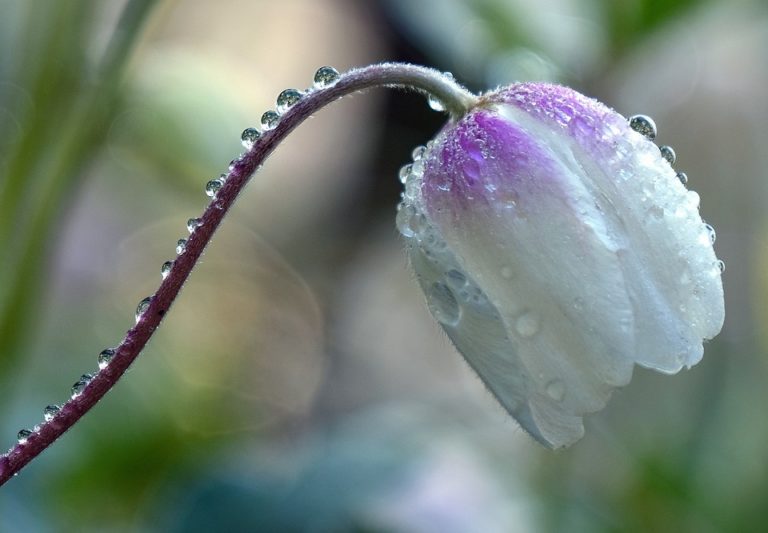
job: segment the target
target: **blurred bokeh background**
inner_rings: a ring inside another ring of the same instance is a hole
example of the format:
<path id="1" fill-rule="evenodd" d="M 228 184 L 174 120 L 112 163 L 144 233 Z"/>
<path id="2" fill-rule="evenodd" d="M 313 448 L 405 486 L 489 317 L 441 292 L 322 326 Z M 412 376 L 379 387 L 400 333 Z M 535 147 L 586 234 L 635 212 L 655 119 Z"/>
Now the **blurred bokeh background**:
<path id="1" fill-rule="evenodd" d="M 132 322 L 136 302 L 157 288 L 161 263 L 172 257 L 175 240 L 186 234 L 185 221 L 205 207 L 204 184 L 240 152 L 239 132 L 255 123 L 284 87 L 307 87 L 316 68 L 327 63 L 341 70 L 383 60 L 413 61 L 447 71 L 476 91 L 520 80 L 559 81 L 600 99 L 626 115 L 645 112 L 656 119 L 661 144 L 671 144 L 702 201 L 702 214 L 717 230 L 717 254 L 725 260 L 726 324 L 697 367 L 670 378 L 637 368 L 632 385 L 617 392 L 606 410 L 587 418 L 587 437 L 567 451 L 547 452 L 525 436 L 475 377 L 430 317 L 406 261 L 394 224 L 399 169 L 445 120 L 418 95 L 378 90 L 345 99 L 316 114 L 281 146 L 241 197 L 157 335 L 126 377 L 84 420 L 0 491 L 0 531 L 323 531 L 483 532 L 544 531 L 764 531 L 768 490 L 768 388 L 767 384 L 768 254 L 766 207 L 768 203 L 768 7 L 763 0 L 225 0 L 0 1 L 0 438 L 10 447 L 18 430 L 40 422 L 45 404 L 62 402 L 79 374 L 96 369 L 96 354 L 118 342 Z"/>

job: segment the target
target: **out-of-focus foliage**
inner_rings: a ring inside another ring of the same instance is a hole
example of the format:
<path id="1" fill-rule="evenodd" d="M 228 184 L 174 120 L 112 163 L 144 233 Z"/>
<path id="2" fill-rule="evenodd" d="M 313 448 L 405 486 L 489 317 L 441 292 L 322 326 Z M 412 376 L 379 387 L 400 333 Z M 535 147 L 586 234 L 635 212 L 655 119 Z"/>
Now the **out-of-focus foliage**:
<path id="1" fill-rule="evenodd" d="M 152 343 L 120 385 L 66 436 L 0 491 L 0 531 L 79 531 L 760 531 L 768 485 L 766 355 L 766 231 L 768 116 L 768 8 L 760 0 L 424 0 L 164 1 L 134 0 L 47 2 L 0 0 L 0 435 L 10 447 L 17 430 L 39 422 L 45 404 L 63 401 L 78 375 L 95 369 L 97 352 L 116 343 L 132 322 L 133 307 L 159 284 L 159 267 L 206 202 L 201 188 L 239 152 L 238 132 L 256 123 L 282 88 L 307 86 L 316 67 L 330 63 L 341 70 L 381 60 L 408 60 L 448 70 L 477 90 L 525 79 L 555 80 L 597 97 L 626 115 L 643 112 L 657 119 L 661 143 L 675 146 L 678 163 L 702 198 L 702 213 L 718 230 L 717 254 L 725 259 L 726 326 L 697 367 L 672 378 L 637 369 L 632 385 L 616 394 L 607 410 L 588 419 L 586 439 L 560 454 L 541 450 L 510 421 L 433 324 L 404 260 L 393 224 L 398 191 L 397 168 L 441 126 L 419 96 L 375 91 L 334 104 L 301 127 L 272 157 L 241 198 Z"/>

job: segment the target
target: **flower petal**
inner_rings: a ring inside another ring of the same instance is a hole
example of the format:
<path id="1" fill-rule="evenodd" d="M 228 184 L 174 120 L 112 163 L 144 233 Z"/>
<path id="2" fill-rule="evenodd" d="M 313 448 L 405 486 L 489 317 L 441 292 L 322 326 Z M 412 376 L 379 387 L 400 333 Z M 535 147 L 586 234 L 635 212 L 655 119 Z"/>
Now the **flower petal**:
<path id="1" fill-rule="evenodd" d="M 409 255 L 431 309 L 456 346 L 505 407 L 531 435 L 550 448 L 569 445 L 583 435 L 582 415 L 603 408 L 613 388 L 629 383 L 634 363 L 671 373 L 701 358 L 701 340 L 715 335 L 722 325 L 722 289 L 713 250 L 691 193 L 687 192 L 654 145 L 627 127 L 624 118 L 600 104 L 563 87 L 525 83 L 486 96 L 485 104 L 444 129 L 424 156 L 423 178 L 418 168 L 409 176 L 399 222 L 408 240 Z"/>

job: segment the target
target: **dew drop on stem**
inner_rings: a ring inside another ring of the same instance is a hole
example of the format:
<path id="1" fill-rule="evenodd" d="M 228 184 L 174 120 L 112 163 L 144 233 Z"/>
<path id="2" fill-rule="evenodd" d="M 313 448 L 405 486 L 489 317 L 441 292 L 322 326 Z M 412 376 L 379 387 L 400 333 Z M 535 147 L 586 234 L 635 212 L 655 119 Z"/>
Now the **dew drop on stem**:
<path id="1" fill-rule="evenodd" d="M 328 87 L 336 83 L 340 76 L 339 72 L 334 68 L 330 66 L 323 66 L 316 71 L 313 80 L 314 88 L 320 89 Z"/>
<path id="2" fill-rule="evenodd" d="M 60 406 L 52 404 L 45 407 L 43 412 L 44 420 L 49 423 L 60 411 Z"/>
<path id="3" fill-rule="evenodd" d="M 295 89 L 286 89 L 279 94 L 276 101 L 276 109 L 279 114 L 283 114 L 300 101 L 302 97 L 302 93 Z"/>
<path id="4" fill-rule="evenodd" d="M 107 367 L 114 357 L 115 353 L 116 353 L 114 349 L 105 349 L 99 354 L 98 359 L 98 367 L 102 370 Z"/>

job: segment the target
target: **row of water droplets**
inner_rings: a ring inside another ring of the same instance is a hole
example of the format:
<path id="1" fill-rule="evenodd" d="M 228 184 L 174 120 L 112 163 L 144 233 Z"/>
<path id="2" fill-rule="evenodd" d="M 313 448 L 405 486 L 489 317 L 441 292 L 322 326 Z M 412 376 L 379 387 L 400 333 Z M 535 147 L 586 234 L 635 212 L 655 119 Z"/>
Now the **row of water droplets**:
<path id="1" fill-rule="evenodd" d="M 651 141 L 655 141 L 658 131 L 655 122 L 652 118 L 646 115 L 634 115 L 628 119 L 629 125 L 631 129 L 639 133 Z M 716 232 L 712 224 L 704 223 L 704 231 L 700 239 L 702 245 L 711 246 L 716 242 Z M 659 150 L 661 155 L 672 167 L 676 161 L 676 154 L 673 148 L 667 145 L 660 145 Z M 717 273 L 722 274 L 725 269 L 725 262 L 718 258 L 713 266 Z M 688 175 L 684 172 L 676 171 L 676 176 L 685 187 L 688 182 Z M 696 207 L 698 210 L 698 202 L 696 197 Z"/>
<path id="2" fill-rule="evenodd" d="M 250 127 L 245 129 L 241 136 L 241 143 L 247 150 L 251 150 L 265 132 L 275 128 L 279 122 L 282 115 L 301 100 L 309 92 L 330 87 L 338 81 L 340 74 L 334 67 L 324 66 L 316 71 L 313 80 L 313 86 L 304 92 L 294 89 L 286 89 L 279 94 L 276 100 L 276 110 L 265 111 L 261 118 L 261 129 Z M 97 373 L 86 373 L 81 375 L 70 389 L 70 400 L 78 398 L 94 378 Z M 205 194 L 214 201 L 227 180 L 228 174 L 223 173 L 205 184 Z M 99 371 L 106 369 L 116 355 L 116 349 L 108 348 L 101 351 L 97 358 Z M 148 296 L 140 301 L 135 312 L 135 323 L 139 323 L 152 302 L 153 296 Z M 40 430 L 40 425 L 36 425 L 31 429 L 21 429 L 17 434 L 18 444 L 25 445 L 30 437 Z M 52 404 L 44 407 L 43 416 L 45 422 L 51 422 L 61 410 L 61 405 Z M 187 229 L 191 236 L 203 223 L 202 218 L 190 218 L 187 222 Z M 170 274 L 175 264 L 174 259 L 163 262 L 160 270 L 163 280 Z M 187 245 L 187 238 L 180 238 L 176 244 L 177 257 L 185 253 Z M 229 171 L 231 172 L 242 156 L 230 162 Z"/>

